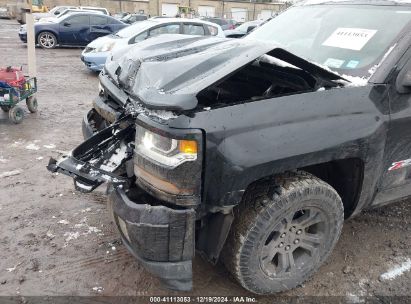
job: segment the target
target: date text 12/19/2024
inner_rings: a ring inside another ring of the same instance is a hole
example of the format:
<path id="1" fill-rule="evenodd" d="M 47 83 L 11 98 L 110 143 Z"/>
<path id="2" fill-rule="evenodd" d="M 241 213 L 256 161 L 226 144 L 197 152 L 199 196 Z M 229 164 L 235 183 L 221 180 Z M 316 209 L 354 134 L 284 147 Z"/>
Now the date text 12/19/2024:
<path id="1" fill-rule="evenodd" d="M 255 297 L 243 296 L 229 296 L 231 297 L 223 296 L 181 296 L 183 297 L 175 296 L 161 296 L 157 297 L 153 296 L 155 297 L 150 297 L 150 303 L 256 303 L 258 302 Z"/>

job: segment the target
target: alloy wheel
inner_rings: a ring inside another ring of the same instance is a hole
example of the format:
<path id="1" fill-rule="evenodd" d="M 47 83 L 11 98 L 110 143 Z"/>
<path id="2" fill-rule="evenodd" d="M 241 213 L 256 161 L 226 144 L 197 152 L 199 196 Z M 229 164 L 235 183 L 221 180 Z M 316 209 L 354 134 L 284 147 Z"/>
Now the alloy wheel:
<path id="1" fill-rule="evenodd" d="M 265 274 L 271 277 L 277 277 L 297 272 L 302 270 L 308 267 L 320 258 L 320 248 L 325 240 L 325 234 L 327 227 L 327 222 L 325 216 L 320 209 L 314 208 L 304 208 L 304 209 L 291 212 L 284 216 L 269 234 L 261 250 L 260 261 L 261 267 Z"/>
<path id="2" fill-rule="evenodd" d="M 53 48 L 56 46 L 56 42 L 55 38 L 52 34 L 48 33 L 41 33 L 39 37 L 39 45 L 40 43 L 41 47 L 46 48 L 48 49 Z"/>

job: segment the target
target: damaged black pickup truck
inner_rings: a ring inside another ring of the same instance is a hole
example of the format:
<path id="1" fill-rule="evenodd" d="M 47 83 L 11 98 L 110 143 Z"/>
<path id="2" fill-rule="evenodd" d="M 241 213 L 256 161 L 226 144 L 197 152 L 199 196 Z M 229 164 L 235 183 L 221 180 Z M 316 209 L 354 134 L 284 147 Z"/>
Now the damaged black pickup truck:
<path id="1" fill-rule="evenodd" d="M 170 289 L 187 290 L 192 289 L 192 259 L 196 251 L 214 264 L 221 258 L 229 271 L 244 288 L 258 294 L 274 293 L 296 287 L 313 274 L 325 260 L 337 242 L 345 218 L 358 214 L 361 210 L 411 196 L 411 46 L 410 6 L 388 1 L 310 4 L 293 7 L 240 40 L 183 36 L 159 36 L 140 43 L 120 59 L 109 61 L 100 77 L 99 95 L 94 101 L 92 110 L 84 117 L 83 132 L 86 141 L 60 160 L 51 159 L 48 169 L 72 176 L 78 191 L 89 192 L 107 181 L 110 206 L 125 246 L 150 271 L 161 278 Z"/>

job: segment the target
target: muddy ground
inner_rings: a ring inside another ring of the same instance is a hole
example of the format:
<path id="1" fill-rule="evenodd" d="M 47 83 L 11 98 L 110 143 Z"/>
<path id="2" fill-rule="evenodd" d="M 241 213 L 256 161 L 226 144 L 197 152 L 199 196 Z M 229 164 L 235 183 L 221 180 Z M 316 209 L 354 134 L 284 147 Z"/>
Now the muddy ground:
<path id="1" fill-rule="evenodd" d="M 98 83 L 97 74 L 88 72 L 80 60 L 81 49 L 63 49 L 47 50 L 37 49 L 39 94 L 39 113 L 31 114 L 26 110 L 25 120 L 19 125 L 12 124 L 5 113 L 0 112 L 0 295 L 225 295 L 249 295 L 230 278 L 222 265 L 212 266 L 197 256 L 194 263 L 194 290 L 188 293 L 171 292 L 161 288 L 158 281 L 143 269 L 119 242 L 119 237 L 106 209 L 106 199 L 102 190 L 87 195 L 74 192 L 72 180 L 64 176 L 51 174 L 45 169 L 50 156 L 56 157 L 63 151 L 68 151 L 82 142 L 81 127 L 82 117 L 90 107 L 92 99 L 97 93 Z M 358 302 L 362 296 L 411 296 L 411 274 L 409 270 L 411 262 L 411 205 L 409 200 L 365 213 L 346 222 L 339 242 L 331 257 L 315 276 L 302 286 L 281 296 L 305 295 L 310 296 L 342 296 L 347 302 Z M 26 46 L 17 37 L 18 25 L 13 21 L 0 19 L 0 65 L 22 65 L 27 72 Z M 381 275 L 393 269 L 397 271 L 391 279 Z M 275 297 L 262 297 L 259 302 L 272 302 Z"/>

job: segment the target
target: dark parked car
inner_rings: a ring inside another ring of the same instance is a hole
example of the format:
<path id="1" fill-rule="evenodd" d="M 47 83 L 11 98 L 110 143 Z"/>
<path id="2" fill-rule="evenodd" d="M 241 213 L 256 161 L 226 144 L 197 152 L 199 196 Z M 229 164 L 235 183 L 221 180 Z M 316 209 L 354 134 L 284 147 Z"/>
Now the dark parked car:
<path id="1" fill-rule="evenodd" d="M 132 24 L 139 21 L 143 21 L 148 19 L 148 16 L 140 14 L 129 14 L 121 19 L 122 22 L 128 24 Z"/>
<path id="2" fill-rule="evenodd" d="M 236 27 L 237 23 L 236 21 L 232 19 L 228 19 L 213 17 L 205 17 L 201 19 L 220 25 L 223 30 L 228 30 L 233 29 Z"/>
<path id="3" fill-rule="evenodd" d="M 100 14 L 87 12 L 88 13 L 73 13 L 51 21 L 35 23 L 35 35 L 37 43 L 40 46 L 47 49 L 55 48 L 57 45 L 62 46 L 85 46 L 97 38 L 111 34 L 127 26 L 127 25 L 122 22 L 117 20 L 113 17 Z M 25 25 L 20 28 L 19 35 L 20 39 L 24 42 L 27 42 L 27 36 L 26 27 Z"/>
<path id="4" fill-rule="evenodd" d="M 221 257 L 227 268 L 243 287 L 254 293 L 267 294 L 294 288 L 312 276 L 329 256 L 339 238 L 344 220 L 358 214 L 363 210 L 411 197 L 411 49 L 411 3 L 375 1 L 318 3 L 293 7 L 241 39 L 182 37 L 177 41 L 167 36 L 159 36 L 143 42 L 118 60 L 109 61 L 100 75 L 100 94 L 94 101 L 92 110 L 84 117 L 83 132 L 87 140 L 59 161 L 51 159 L 48 169 L 73 176 L 77 189 L 88 193 L 104 182 L 109 182 L 108 191 L 115 221 L 125 245 L 147 269 L 158 276 L 171 288 L 185 290 L 192 288 L 192 260 L 196 249 L 214 264 Z"/>

